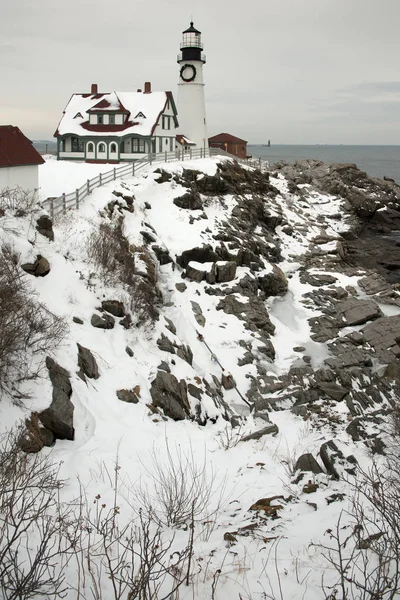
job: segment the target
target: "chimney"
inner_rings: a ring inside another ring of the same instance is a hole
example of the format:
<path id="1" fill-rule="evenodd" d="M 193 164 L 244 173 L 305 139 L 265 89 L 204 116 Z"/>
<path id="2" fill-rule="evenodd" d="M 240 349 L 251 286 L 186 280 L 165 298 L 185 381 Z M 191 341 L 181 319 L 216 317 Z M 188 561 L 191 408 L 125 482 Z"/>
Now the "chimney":
<path id="1" fill-rule="evenodd" d="M 144 87 L 144 93 L 148 94 L 151 93 L 151 82 L 145 82 Z"/>
<path id="2" fill-rule="evenodd" d="M 137 91 L 139 93 L 143 92 L 142 91 L 142 90 L 138 88 Z"/>
<path id="3" fill-rule="evenodd" d="M 92 84 L 91 87 L 91 94 L 94 95 L 98 93 L 98 85 L 96 84 Z"/>

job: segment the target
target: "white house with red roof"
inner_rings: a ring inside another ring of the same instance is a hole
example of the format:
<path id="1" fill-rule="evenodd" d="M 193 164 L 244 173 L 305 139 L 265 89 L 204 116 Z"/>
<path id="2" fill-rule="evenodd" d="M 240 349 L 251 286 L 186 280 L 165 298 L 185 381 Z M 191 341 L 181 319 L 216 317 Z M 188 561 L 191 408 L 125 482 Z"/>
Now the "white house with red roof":
<path id="1" fill-rule="evenodd" d="M 150 83 L 146 82 L 143 91 L 100 93 L 96 84 L 91 85 L 91 93 L 73 94 L 66 107 L 55 134 L 58 144 L 57 156 L 59 160 L 84 160 L 88 162 L 112 162 L 131 161 L 143 157 L 143 154 L 175 151 L 176 132 L 178 125 L 177 112 L 172 92 L 153 92 Z"/>
<path id="2" fill-rule="evenodd" d="M 0 126 L 0 191 L 7 190 L 13 190 L 17 188 L 30 192 L 36 192 L 39 186 L 38 179 L 38 166 L 46 162 L 33 146 L 31 141 L 22 133 L 18 127 L 10 125 Z"/>

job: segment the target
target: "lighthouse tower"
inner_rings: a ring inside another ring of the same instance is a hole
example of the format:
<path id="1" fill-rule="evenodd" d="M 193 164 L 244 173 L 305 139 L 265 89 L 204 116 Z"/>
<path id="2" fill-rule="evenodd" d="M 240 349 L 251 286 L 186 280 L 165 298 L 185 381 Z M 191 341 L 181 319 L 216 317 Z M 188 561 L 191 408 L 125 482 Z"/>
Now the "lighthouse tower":
<path id="1" fill-rule="evenodd" d="M 180 69 L 179 73 L 178 94 L 178 113 L 179 129 L 180 133 L 191 141 L 195 143 L 197 148 L 208 148 L 208 143 L 206 119 L 203 74 L 203 66 L 206 61 L 206 56 L 202 53 L 203 47 L 201 40 L 201 32 L 195 28 L 192 21 L 190 27 L 183 32 L 182 42 L 180 47 L 181 51 L 177 59 Z"/>

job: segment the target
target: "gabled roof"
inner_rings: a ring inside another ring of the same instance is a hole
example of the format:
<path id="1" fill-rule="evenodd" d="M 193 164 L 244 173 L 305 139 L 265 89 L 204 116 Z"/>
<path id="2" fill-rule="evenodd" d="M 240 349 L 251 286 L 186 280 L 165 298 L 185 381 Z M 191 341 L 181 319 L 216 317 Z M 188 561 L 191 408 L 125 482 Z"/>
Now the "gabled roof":
<path id="1" fill-rule="evenodd" d="M 210 143 L 214 142 L 219 143 L 238 143 L 247 144 L 247 141 L 227 133 L 220 133 L 220 134 L 210 137 L 208 141 Z"/>
<path id="2" fill-rule="evenodd" d="M 194 146 L 197 144 L 182 134 L 178 134 L 177 136 L 176 134 L 176 140 L 179 144 L 184 145 L 188 145 L 188 146 L 192 145 Z"/>
<path id="3" fill-rule="evenodd" d="M 116 136 L 125 136 L 129 134 L 138 135 L 147 137 L 152 135 L 161 115 L 165 110 L 169 101 L 174 117 L 175 124 L 177 127 L 176 109 L 171 92 L 113 92 L 101 94 L 73 94 L 70 99 L 65 109 L 57 130 L 54 135 L 57 137 L 68 134 L 81 136 L 92 135 L 99 137 L 109 134 Z M 94 113 L 124 113 L 127 117 L 124 123 L 120 125 L 114 124 L 90 124 L 90 115 Z M 76 116 L 80 113 L 83 117 Z M 140 118 L 140 114 L 146 115 Z"/>
<path id="4" fill-rule="evenodd" d="M 22 133 L 18 127 L 10 125 L 5 126 L 0 126 L 0 167 L 9 167 L 35 165 L 43 164 L 45 161 L 33 146 L 31 141 Z"/>

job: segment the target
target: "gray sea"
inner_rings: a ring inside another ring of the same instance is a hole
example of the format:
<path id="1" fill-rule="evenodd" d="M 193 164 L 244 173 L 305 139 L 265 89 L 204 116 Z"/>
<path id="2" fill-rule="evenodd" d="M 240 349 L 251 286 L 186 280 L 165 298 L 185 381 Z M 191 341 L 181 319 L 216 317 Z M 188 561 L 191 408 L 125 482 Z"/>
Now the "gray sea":
<path id="1" fill-rule="evenodd" d="M 248 153 L 255 158 L 261 158 L 267 160 L 272 164 L 281 160 L 292 162 L 298 160 L 311 158 L 320 160 L 324 162 L 349 163 L 354 163 L 361 169 L 373 177 L 390 177 L 400 184 L 400 146 L 361 146 L 339 145 L 277 145 L 265 146 L 248 144 Z"/>

